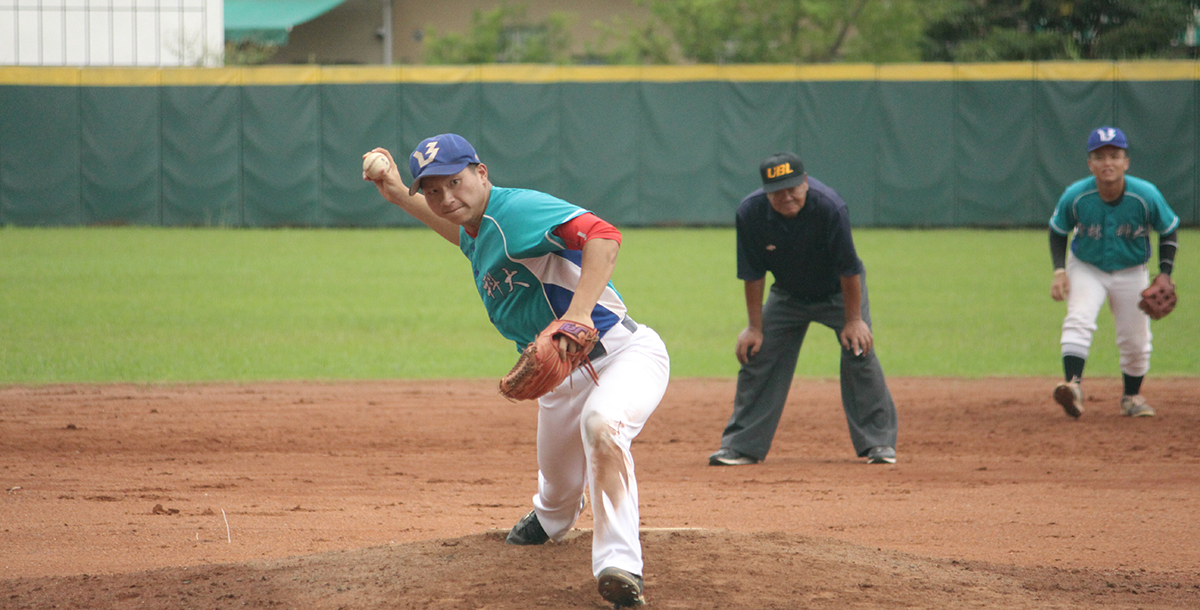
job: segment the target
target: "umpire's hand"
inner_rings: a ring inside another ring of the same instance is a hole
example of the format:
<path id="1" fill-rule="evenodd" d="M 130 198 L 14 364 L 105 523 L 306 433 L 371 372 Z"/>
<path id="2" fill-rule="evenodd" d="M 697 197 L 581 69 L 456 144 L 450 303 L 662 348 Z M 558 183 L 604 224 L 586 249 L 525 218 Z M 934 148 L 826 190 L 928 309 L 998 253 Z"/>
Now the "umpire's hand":
<path id="1" fill-rule="evenodd" d="M 740 363 L 746 364 L 750 358 L 757 354 L 763 341 L 763 336 L 762 329 L 748 326 L 739 334 L 735 353 Z"/>
<path id="2" fill-rule="evenodd" d="M 856 356 L 861 356 L 870 352 L 873 348 L 873 336 L 868 325 L 863 320 L 859 319 L 847 323 L 842 330 L 839 336 L 839 339 L 844 349 L 851 352 Z"/>

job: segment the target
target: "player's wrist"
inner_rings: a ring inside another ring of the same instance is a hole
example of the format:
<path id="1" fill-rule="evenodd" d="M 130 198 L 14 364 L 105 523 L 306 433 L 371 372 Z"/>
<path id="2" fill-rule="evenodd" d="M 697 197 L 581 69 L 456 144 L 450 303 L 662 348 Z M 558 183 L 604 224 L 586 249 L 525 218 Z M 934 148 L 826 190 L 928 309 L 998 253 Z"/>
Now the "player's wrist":
<path id="1" fill-rule="evenodd" d="M 1054 275 L 1059 275 L 1061 274 L 1065 276 L 1066 272 L 1065 268 L 1058 268 L 1054 270 Z"/>
<path id="2" fill-rule="evenodd" d="M 594 328 L 595 326 L 591 316 L 584 312 L 573 312 L 569 310 L 559 319 L 567 321 L 570 321 L 586 325 Z"/>

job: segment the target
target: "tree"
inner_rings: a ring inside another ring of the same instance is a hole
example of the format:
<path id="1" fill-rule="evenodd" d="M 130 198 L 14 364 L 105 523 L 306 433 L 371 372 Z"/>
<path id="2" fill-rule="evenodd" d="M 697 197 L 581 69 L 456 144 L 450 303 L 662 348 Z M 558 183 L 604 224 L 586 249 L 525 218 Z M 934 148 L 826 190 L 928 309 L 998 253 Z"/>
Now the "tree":
<path id="1" fill-rule="evenodd" d="M 258 65 L 265 64 L 279 52 L 279 46 L 272 43 L 258 41 L 251 39 L 225 41 L 224 65 L 228 66 L 239 65 Z"/>
<path id="2" fill-rule="evenodd" d="M 501 5 L 490 11 L 474 10 L 470 30 L 465 34 L 449 33 L 443 36 L 431 29 L 425 36 L 424 54 L 426 63 L 433 64 L 526 63 L 568 63 L 570 44 L 569 28 L 572 18 L 565 13 L 552 13 L 544 21 L 534 22 L 527 19 L 525 7 Z"/>
<path id="3" fill-rule="evenodd" d="M 612 63 L 775 63 L 853 61 L 887 62 L 920 60 L 922 35 L 927 24 L 957 4 L 957 0 L 638 0 L 649 9 L 651 20 L 640 25 L 621 17 L 604 26 L 606 43 L 616 40 L 614 47 L 603 55 Z"/>
<path id="4" fill-rule="evenodd" d="M 1195 49 L 1179 45 L 1181 36 L 1189 26 L 1195 23 L 1193 0 L 965 0 L 958 9 L 931 24 L 926 31 L 926 43 L 922 57 L 934 61 L 1012 61 L 1066 59 L 1135 59 L 1195 55 Z"/>

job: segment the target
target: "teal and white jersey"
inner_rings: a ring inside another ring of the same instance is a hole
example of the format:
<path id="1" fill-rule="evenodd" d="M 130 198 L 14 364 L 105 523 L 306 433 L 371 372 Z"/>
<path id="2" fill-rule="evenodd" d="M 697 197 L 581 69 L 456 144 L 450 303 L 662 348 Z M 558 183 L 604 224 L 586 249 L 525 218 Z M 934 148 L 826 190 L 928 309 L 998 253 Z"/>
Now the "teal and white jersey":
<path id="1" fill-rule="evenodd" d="M 1124 195 L 1116 204 L 1107 204 L 1099 197 L 1094 176 L 1085 178 L 1070 185 L 1059 200 L 1049 224 L 1054 232 L 1065 235 L 1075 229 L 1070 248 L 1075 257 L 1104 271 L 1111 272 L 1143 264 L 1151 257 L 1150 233 L 1152 229 L 1161 234 L 1173 232 L 1181 222 L 1168 205 L 1160 192 L 1152 183 L 1126 174 Z"/>
<path id="2" fill-rule="evenodd" d="M 503 336 L 515 342 L 518 351 L 523 350 L 552 321 L 565 313 L 574 295 L 580 276 L 581 252 L 566 249 L 561 239 L 551 233 L 560 225 L 588 211 L 550 195 L 536 191 L 493 186 L 477 237 L 471 237 L 464 229 L 460 229 L 460 248 L 470 261 L 477 288 L 492 323 Z M 602 337 L 625 317 L 626 307 L 610 281 L 593 312 L 593 322 Z"/>

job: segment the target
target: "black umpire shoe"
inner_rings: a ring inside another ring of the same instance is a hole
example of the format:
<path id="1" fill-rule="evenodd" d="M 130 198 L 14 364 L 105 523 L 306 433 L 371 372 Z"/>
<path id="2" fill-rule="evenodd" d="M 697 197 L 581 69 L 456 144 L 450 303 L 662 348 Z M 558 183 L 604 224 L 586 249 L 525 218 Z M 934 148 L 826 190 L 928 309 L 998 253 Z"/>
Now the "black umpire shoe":
<path id="1" fill-rule="evenodd" d="M 550 539 L 540 524 L 535 511 L 531 511 L 514 526 L 507 537 L 506 543 L 513 545 L 539 545 L 545 543 Z"/>
<path id="2" fill-rule="evenodd" d="M 896 453 L 894 448 L 889 446 L 876 446 L 870 448 L 867 455 L 868 464 L 896 464 Z"/>
<path id="3" fill-rule="evenodd" d="M 615 567 L 609 567 L 602 570 L 598 577 L 598 591 L 604 599 L 614 604 L 614 610 L 626 607 L 642 606 L 646 603 L 643 594 L 643 580 L 641 576 Z"/>
<path id="4" fill-rule="evenodd" d="M 759 459 L 741 453 L 730 448 L 722 448 L 709 456 L 709 466 L 717 466 L 750 465 L 760 463 Z"/>

